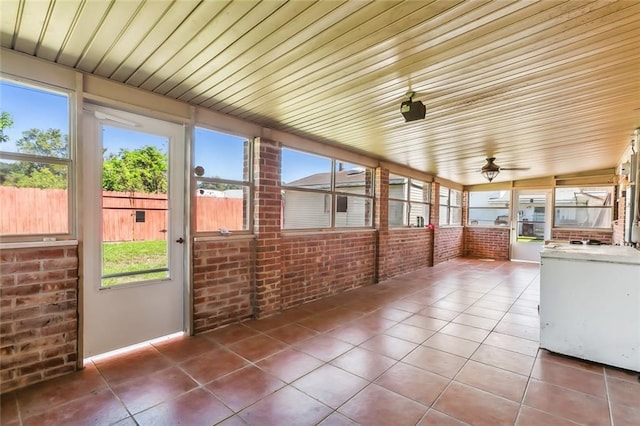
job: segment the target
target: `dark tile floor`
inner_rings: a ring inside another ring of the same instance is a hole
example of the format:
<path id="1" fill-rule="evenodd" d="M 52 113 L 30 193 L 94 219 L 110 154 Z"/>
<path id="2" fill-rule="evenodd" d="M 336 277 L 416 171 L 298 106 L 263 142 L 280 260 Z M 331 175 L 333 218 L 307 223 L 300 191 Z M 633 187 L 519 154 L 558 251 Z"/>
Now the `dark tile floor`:
<path id="1" fill-rule="evenodd" d="M 297 307 L 271 318 L 232 325 L 194 337 L 181 337 L 150 344 L 141 349 L 110 358 L 87 362 L 83 371 L 2 396 L 1 425 L 213 425 L 415 425 L 577 425 L 640 425 L 640 385 L 637 374 L 557 355 L 538 349 L 539 268 L 534 264 L 457 259 L 372 286 Z"/>

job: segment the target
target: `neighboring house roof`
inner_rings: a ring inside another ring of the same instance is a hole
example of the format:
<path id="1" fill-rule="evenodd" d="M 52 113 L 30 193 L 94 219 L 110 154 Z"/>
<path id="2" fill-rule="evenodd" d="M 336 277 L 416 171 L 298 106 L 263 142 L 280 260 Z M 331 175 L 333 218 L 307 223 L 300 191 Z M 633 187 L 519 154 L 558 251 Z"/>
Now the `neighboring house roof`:
<path id="1" fill-rule="evenodd" d="M 242 199 L 244 197 L 244 193 L 242 189 L 232 189 L 221 191 L 222 190 L 204 189 L 200 188 L 197 192 L 197 196 L 217 198 L 238 198 Z"/>
<path id="2" fill-rule="evenodd" d="M 350 186 L 356 187 L 359 186 L 364 186 L 366 175 L 365 170 L 355 169 L 351 170 L 346 170 L 335 172 L 336 185 L 341 187 Z M 331 175 L 330 171 L 325 173 L 316 173 L 288 183 L 283 184 L 286 186 L 293 186 L 311 188 L 328 188 L 330 184 Z"/>
<path id="3" fill-rule="evenodd" d="M 335 172 L 336 186 L 341 187 L 353 187 L 364 186 L 366 178 L 366 170 L 356 169 L 346 170 Z M 318 173 L 310 175 L 288 183 L 284 183 L 283 186 L 292 186 L 310 188 L 316 188 L 320 189 L 329 187 L 331 176 L 330 171 L 325 173 Z M 391 179 L 389 183 L 392 184 L 400 184 L 404 183 L 404 178 L 399 179 Z"/>

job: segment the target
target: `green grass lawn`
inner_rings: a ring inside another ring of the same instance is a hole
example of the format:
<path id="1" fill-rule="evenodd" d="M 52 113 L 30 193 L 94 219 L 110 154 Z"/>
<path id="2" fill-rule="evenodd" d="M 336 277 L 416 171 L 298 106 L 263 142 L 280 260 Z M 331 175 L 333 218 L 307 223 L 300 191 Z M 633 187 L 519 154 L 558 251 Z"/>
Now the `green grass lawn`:
<path id="1" fill-rule="evenodd" d="M 167 245 L 165 240 L 116 242 L 103 243 L 103 275 L 107 276 L 113 274 L 142 271 L 167 267 Z M 104 278 L 102 284 L 104 286 L 109 286 L 153 279 L 161 279 L 167 277 L 167 272 L 153 272 L 155 273 L 138 274 L 120 277 Z"/>

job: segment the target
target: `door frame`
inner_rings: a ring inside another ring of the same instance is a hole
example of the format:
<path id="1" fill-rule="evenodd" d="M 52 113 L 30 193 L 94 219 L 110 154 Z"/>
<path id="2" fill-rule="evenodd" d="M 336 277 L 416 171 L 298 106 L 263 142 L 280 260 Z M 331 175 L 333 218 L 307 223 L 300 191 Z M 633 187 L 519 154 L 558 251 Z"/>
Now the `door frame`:
<path id="1" fill-rule="evenodd" d="M 541 260 L 534 260 L 530 258 L 516 258 L 517 244 L 524 244 L 517 242 L 518 234 L 519 208 L 519 197 L 522 193 L 527 194 L 527 193 L 544 194 L 545 198 L 544 230 L 543 241 L 539 244 L 540 250 L 544 245 L 544 241 L 551 238 L 553 203 L 553 192 L 551 188 L 538 188 L 528 189 L 525 188 L 521 189 L 512 189 L 511 217 L 511 223 L 509 247 L 509 260 L 515 261 L 539 263 Z"/>
<path id="2" fill-rule="evenodd" d="M 161 122 L 168 127 L 174 126 L 176 138 L 169 143 L 169 173 L 173 180 L 178 179 L 177 184 L 171 184 L 169 201 L 170 219 L 176 215 L 177 225 L 171 226 L 170 235 L 167 235 L 169 255 L 169 269 L 176 271 L 174 277 L 180 289 L 181 303 L 175 308 L 180 310 L 180 332 L 191 333 L 191 305 L 188 298 L 191 293 L 189 277 L 190 271 L 190 217 L 188 213 L 190 207 L 188 170 L 187 165 L 190 139 L 186 123 L 173 121 L 163 117 L 155 117 L 145 113 L 133 112 L 119 106 L 105 107 L 94 104 L 83 103 L 82 124 L 82 145 L 78 151 L 82 162 L 77 174 L 80 176 L 78 188 L 81 202 L 78 206 L 81 219 L 79 234 L 80 240 L 80 273 L 78 359 L 80 366 L 85 356 L 93 356 L 98 354 L 87 354 L 85 335 L 91 331 L 87 329 L 87 292 L 104 291 L 99 289 L 100 282 L 96 283 L 96 279 L 100 280 L 101 261 L 100 255 L 95 253 L 97 241 L 101 241 L 101 227 L 94 224 L 101 221 L 101 202 L 100 191 L 96 191 L 94 185 L 101 180 L 101 167 L 94 166 L 102 155 L 96 153 L 95 138 L 102 121 L 109 120 L 108 124 L 115 127 L 132 128 L 127 117 L 137 117 L 145 120 Z M 147 287 L 155 283 L 137 283 L 119 288 L 108 289 L 108 292 L 126 292 L 131 289 Z M 184 238 L 183 245 L 173 241 L 178 238 Z M 102 118 L 93 118 L 96 111 L 102 114 Z M 182 126 L 179 132 L 176 126 Z"/>

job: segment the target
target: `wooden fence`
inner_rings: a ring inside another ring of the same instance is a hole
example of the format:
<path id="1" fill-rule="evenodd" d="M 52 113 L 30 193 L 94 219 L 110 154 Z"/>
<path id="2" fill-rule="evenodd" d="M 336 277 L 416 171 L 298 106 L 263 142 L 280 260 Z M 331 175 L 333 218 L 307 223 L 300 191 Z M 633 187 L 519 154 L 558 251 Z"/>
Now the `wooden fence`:
<path id="1" fill-rule="evenodd" d="M 19 188 L 0 186 L 0 235 L 49 234 L 68 233 L 68 212 L 67 191 L 62 189 Z M 167 228 L 167 194 L 155 194 L 103 191 L 103 241 L 133 241 L 165 239 Z M 198 197 L 194 205 L 197 231 L 202 232 L 223 229 L 237 230 L 243 228 L 243 199 Z"/>

